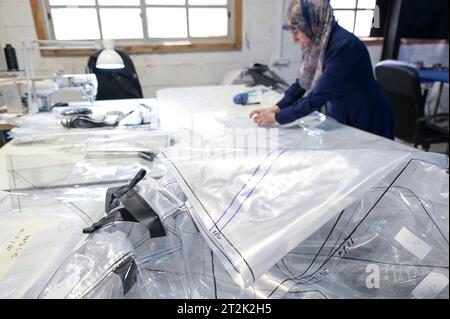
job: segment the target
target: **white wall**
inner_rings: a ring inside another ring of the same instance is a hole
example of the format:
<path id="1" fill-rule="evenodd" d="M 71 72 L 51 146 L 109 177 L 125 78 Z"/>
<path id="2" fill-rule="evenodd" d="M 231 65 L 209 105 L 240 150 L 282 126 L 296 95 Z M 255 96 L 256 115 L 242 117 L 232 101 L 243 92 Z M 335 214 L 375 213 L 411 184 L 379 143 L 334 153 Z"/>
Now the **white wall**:
<path id="1" fill-rule="evenodd" d="M 243 24 L 244 38 L 242 51 L 190 53 L 142 54 L 131 55 L 136 67 L 146 97 L 153 97 L 159 88 L 167 87 L 188 86 L 219 84 L 224 76 L 229 70 L 247 67 L 257 62 L 268 64 L 275 53 L 275 48 L 271 44 L 279 31 L 280 23 L 272 16 L 283 0 L 243 0 Z M 28 0 L 0 0 L 0 40 L 2 44 L 11 43 L 16 49 L 20 66 L 24 66 L 21 46 L 21 39 L 27 37 L 36 38 L 30 5 Z M 59 69 L 67 73 L 83 73 L 88 57 L 60 57 L 42 58 L 36 52 L 35 63 L 37 74 L 52 74 Z"/>
<path id="2" fill-rule="evenodd" d="M 5 70 L 7 69 L 6 64 L 6 62 L 4 58 L 0 58 L 0 71 Z M 4 57 L 3 50 L 4 46 L 5 46 L 2 40 L 3 38 L 2 34 L 2 30 L 0 28 L 0 47 L 2 51 L 1 51 Z"/>

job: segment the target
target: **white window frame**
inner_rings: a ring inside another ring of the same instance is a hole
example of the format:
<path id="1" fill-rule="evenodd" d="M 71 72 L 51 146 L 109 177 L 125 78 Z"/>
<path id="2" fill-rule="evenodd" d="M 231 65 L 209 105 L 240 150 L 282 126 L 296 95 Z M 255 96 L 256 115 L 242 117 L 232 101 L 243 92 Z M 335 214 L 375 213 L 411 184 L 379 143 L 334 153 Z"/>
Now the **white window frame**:
<path id="1" fill-rule="evenodd" d="M 333 8 L 333 12 L 340 11 L 354 11 L 354 17 L 353 26 L 351 32 L 350 30 L 348 31 L 354 34 L 355 32 L 356 25 L 356 21 L 357 13 L 363 11 L 373 11 L 375 16 L 376 10 L 376 3 L 375 6 L 373 9 L 367 8 L 358 8 L 358 4 L 359 0 L 356 0 L 354 8 Z M 366 38 L 370 36 L 370 35 L 366 36 L 363 36 L 363 38 Z"/>
<path id="2" fill-rule="evenodd" d="M 56 40 L 52 22 L 51 21 L 51 8 L 92 8 L 96 9 L 97 15 L 97 21 L 100 33 L 100 38 L 103 39 L 103 34 L 100 16 L 100 8 L 118 8 L 122 9 L 133 8 L 141 8 L 141 14 L 143 33 L 143 38 L 135 39 L 117 39 L 116 43 L 118 48 L 122 48 L 125 51 L 133 53 L 148 52 L 194 51 L 202 51 L 241 50 L 242 16 L 242 0 L 227 0 L 227 6 L 213 5 L 188 5 L 188 1 L 186 0 L 184 5 L 148 5 L 145 0 L 140 0 L 140 5 L 107 6 L 103 5 L 99 5 L 99 1 L 95 0 L 95 5 L 79 6 L 50 6 L 49 0 L 30 0 L 39 40 Z M 148 38 L 147 16 L 147 8 L 186 8 L 188 37 L 182 38 Z M 228 9 L 228 32 L 227 36 L 221 37 L 191 37 L 189 34 L 189 19 L 188 8 L 226 8 Z M 67 53 L 78 54 L 88 54 L 83 50 L 66 50 L 70 52 L 58 52 L 49 50 L 45 52 L 45 55 L 67 55 Z M 86 40 L 84 39 L 77 39 L 75 41 Z"/>

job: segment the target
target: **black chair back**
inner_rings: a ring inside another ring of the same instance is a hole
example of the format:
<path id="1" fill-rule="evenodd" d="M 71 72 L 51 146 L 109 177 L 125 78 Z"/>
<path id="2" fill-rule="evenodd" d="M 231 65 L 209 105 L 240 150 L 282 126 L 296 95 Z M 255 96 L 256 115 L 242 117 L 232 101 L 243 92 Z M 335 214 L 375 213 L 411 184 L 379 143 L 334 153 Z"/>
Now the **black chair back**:
<path id="1" fill-rule="evenodd" d="M 90 56 L 88 63 L 88 69 L 90 73 L 96 74 L 98 85 L 98 93 L 96 99 L 99 100 L 126 99 L 143 98 L 142 90 L 135 67 L 129 55 L 122 51 L 116 50 L 117 53 L 121 56 L 125 66 L 123 69 L 113 70 L 96 69 L 96 63 L 101 50 Z"/>
<path id="2" fill-rule="evenodd" d="M 400 65 L 392 65 L 381 63 L 376 66 L 375 71 L 376 77 L 379 82 L 386 92 L 394 109 L 395 119 L 395 137 L 408 142 L 414 142 L 417 137 L 418 126 L 418 119 L 424 117 L 424 99 L 421 91 L 420 80 L 418 73 L 415 69 L 408 66 Z"/>

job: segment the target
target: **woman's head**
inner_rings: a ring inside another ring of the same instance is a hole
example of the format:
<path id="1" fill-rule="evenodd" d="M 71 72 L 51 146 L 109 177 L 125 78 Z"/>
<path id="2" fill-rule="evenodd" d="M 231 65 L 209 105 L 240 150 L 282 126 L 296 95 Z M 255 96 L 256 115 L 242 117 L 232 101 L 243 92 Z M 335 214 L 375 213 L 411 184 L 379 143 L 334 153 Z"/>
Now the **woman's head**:
<path id="1" fill-rule="evenodd" d="M 294 42 L 295 43 L 299 43 L 303 46 L 309 46 L 312 42 L 310 38 L 304 33 L 301 31 L 296 29 L 292 29 L 291 32 L 292 38 Z"/>
<path id="2" fill-rule="evenodd" d="M 301 87 L 308 91 L 306 94 L 309 94 L 317 82 L 323 71 L 323 63 L 325 54 L 330 38 L 334 24 L 334 18 L 332 9 L 329 0 L 292 0 L 288 9 L 286 22 L 283 26 L 284 29 L 291 31 L 294 42 L 302 44 L 302 60 L 299 72 L 298 79 Z"/>
<path id="3" fill-rule="evenodd" d="M 300 43 L 305 47 L 314 43 L 319 43 L 325 30 L 323 30 L 324 24 L 324 18 L 332 11 L 329 0 L 292 0 L 289 6 L 287 14 L 286 22 L 283 26 L 284 30 L 290 30 L 294 41 Z"/>

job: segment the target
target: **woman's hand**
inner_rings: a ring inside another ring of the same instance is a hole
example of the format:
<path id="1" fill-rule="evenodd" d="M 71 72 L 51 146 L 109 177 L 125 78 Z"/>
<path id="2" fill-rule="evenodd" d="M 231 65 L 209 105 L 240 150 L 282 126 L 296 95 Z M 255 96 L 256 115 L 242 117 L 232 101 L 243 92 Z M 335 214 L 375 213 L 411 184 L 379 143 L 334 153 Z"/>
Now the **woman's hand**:
<path id="1" fill-rule="evenodd" d="M 276 123 L 275 112 L 263 112 L 258 115 L 254 116 L 254 122 L 259 126 L 270 126 Z"/>
<path id="2" fill-rule="evenodd" d="M 255 122 L 257 124 L 260 126 L 269 126 L 275 124 L 276 120 L 275 119 L 275 113 L 279 111 L 279 107 L 275 105 L 275 106 L 269 108 L 259 109 L 254 111 L 250 113 L 250 116 Z"/>
<path id="3" fill-rule="evenodd" d="M 250 118 L 252 118 L 252 119 L 256 116 L 258 116 L 264 113 L 274 113 L 279 111 L 278 105 L 277 107 L 276 105 L 270 108 L 258 109 L 250 113 Z"/>

